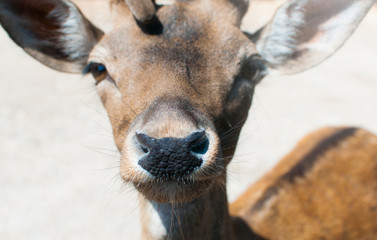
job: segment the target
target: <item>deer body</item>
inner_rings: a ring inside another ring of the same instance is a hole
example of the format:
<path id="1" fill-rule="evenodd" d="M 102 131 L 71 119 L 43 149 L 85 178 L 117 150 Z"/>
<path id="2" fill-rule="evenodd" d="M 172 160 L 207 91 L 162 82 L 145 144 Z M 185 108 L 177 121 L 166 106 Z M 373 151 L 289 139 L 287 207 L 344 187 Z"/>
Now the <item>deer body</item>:
<path id="1" fill-rule="evenodd" d="M 303 138 L 291 152 L 279 162 L 277 166 L 249 188 L 245 193 L 230 206 L 231 214 L 242 218 L 258 233 L 268 239 L 375 239 L 377 235 L 377 224 L 375 220 L 377 216 L 377 202 L 376 198 L 377 180 L 377 136 L 364 130 L 355 128 L 325 128 L 314 132 Z"/>
<path id="2" fill-rule="evenodd" d="M 76 6 L 68 0 L 1 0 L 0 5 L 0 22 L 13 40 L 33 57 L 46 65 L 59 71 L 91 73 L 96 81 L 97 90 L 111 121 L 115 143 L 122 157 L 120 164 L 120 174 L 123 180 L 132 184 L 140 194 L 140 204 L 146 213 L 143 218 L 143 239 L 245 239 L 280 238 L 279 234 L 270 235 L 263 224 L 269 221 L 262 218 L 260 224 L 254 219 L 261 214 L 256 210 L 264 209 L 265 203 L 277 190 L 272 183 L 258 204 L 252 205 L 257 196 L 250 194 L 238 201 L 231 210 L 238 217 L 231 218 L 228 210 L 226 192 L 226 169 L 234 153 L 241 128 L 247 117 L 256 84 L 267 74 L 295 73 L 317 65 L 336 51 L 352 33 L 374 2 L 370 0 L 347 1 L 301 0 L 287 2 L 278 11 L 270 23 L 256 33 L 242 32 L 239 28 L 243 16 L 247 9 L 248 2 L 241 0 L 204 0 L 178 1 L 171 5 L 157 6 L 150 1 L 116 0 L 111 1 L 114 12 L 114 27 L 111 31 L 104 33 L 85 18 Z M 262 236 L 252 233 L 254 228 Z M 288 177 L 288 182 L 294 182 Z"/>

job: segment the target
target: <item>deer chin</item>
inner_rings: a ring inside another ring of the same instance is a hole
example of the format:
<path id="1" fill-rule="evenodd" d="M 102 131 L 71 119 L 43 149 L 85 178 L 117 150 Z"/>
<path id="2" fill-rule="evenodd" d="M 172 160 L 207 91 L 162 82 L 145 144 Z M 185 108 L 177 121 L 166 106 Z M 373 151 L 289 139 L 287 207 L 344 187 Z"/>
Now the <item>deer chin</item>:
<path id="1" fill-rule="evenodd" d="M 225 174 L 224 177 L 217 176 L 217 177 L 213 179 L 201 180 L 195 181 L 187 179 L 167 180 L 157 180 L 149 182 L 143 183 L 133 183 L 135 187 L 146 199 L 154 201 L 160 203 L 178 203 L 189 202 L 193 201 L 211 190 L 214 185 L 223 182 L 225 188 Z"/>

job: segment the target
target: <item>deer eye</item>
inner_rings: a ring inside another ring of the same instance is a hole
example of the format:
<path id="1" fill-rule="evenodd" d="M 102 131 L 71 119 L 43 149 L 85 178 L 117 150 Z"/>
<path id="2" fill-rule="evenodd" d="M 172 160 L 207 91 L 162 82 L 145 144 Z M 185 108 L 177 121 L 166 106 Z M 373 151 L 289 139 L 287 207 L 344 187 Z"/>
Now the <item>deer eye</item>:
<path id="1" fill-rule="evenodd" d="M 239 75 L 243 78 L 247 79 L 255 83 L 258 83 L 266 74 L 266 69 L 263 62 L 259 59 L 258 55 L 254 55 L 245 61 L 240 70 Z"/>
<path id="2" fill-rule="evenodd" d="M 84 71 L 84 74 L 89 73 L 91 73 L 93 77 L 96 81 L 96 85 L 97 84 L 106 78 L 108 74 L 107 73 L 106 67 L 103 64 L 91 62 L 86 68 Z"/>

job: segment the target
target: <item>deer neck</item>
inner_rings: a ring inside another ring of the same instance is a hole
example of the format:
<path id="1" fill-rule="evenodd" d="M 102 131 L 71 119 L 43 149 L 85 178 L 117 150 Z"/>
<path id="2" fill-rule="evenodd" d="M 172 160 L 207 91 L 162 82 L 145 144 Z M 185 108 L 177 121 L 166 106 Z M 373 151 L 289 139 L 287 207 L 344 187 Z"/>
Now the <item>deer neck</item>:
<path id="1" fill-rule="evenodd" d="M 231 239 L 230 216 L 228 210 L 226 191 L 219 186 L 203 196 L 191 202 L 179 203 L 159 203 L 143 199 L 141 200 L 142 216 L 142 238 L 150 240 L 165 239 L 207 239 L 226 240 Z"/>

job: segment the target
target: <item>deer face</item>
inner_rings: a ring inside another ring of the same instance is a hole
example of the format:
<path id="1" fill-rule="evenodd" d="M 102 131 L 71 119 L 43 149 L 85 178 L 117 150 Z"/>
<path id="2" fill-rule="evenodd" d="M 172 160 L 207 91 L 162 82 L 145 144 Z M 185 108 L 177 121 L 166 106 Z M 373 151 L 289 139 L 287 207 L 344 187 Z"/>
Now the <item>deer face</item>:
<path id="1" fill-rule="evenodd" d="M 64 0 L 29 1 L 23 0 L 5 0 L 0 3 L 0 22 L 17 44 L 42 63 L 61 71 L 78 72 L 83 71 L 92 74 L 96 81 L 97 89 L 111 121 L 116 145 L 122 156 L 120 172 L 123 179 L 132 183 L 146 198 L 160 202 L 181 202 L 195 199 L 215 185 L 224 184 L 226 167 L 234 152 L 240 130 L 246 119 L 255 86 L 266 73 L 292 73 L 302 71 L 319 63 L 339 48 L 352 32 L 374 1 L 370 0 L 351 1 L 335 0 L 330 2 L 313 0 L 291 1 L 281 7 L 268 25 L 254 34 L 246 34 L 239 29 L 240 21 L 247 8 L 244 1 L 237 0 L 209 1 L 182 1 L 172 5 L 159 7 L 153 20 L 146 24 L 135 20 L 140 14 L 140 9 L 129 0 L 131 12 L 123 1 L 114 1 L 117 12 L 114 30 L 105 34 L 90 23 L 70 1 Z"/>
<path id="2" fill-rule="evenodd" d="M 261 78 L 262 62 L 258 55 L 254 44 L 234 25 L 224 23 L 220 30 L 215 19 L 209 19 L 208 14 L 195 5 L 182 4 L 161 7 L 157 13 L 162 29 L 160 34 L 153 35 L 143 32 L 130 15 L 127 23 L 106 35 L 93 50 L 89 58 L 89 66 L 97 80 L 97 88 L 112 123 L 115 141 L 122 155 L 121 166 L 121 175 L 127 181 L 132 181 L 144 194 L 160 201 L 168 201 L 191 200 L 210 187 L 212 183 L 225 180 L 225 167 L 234 151 L 240 128 L 246 119 L 255 84 Z M 239 128 L 228 135 L 228 141 L 222 137 L 235 126 Z M 99 75 L 98 71 L 99 67 L 104 68 Z"/>

